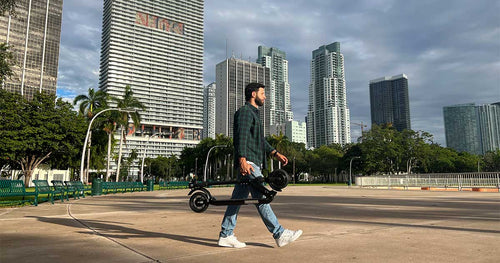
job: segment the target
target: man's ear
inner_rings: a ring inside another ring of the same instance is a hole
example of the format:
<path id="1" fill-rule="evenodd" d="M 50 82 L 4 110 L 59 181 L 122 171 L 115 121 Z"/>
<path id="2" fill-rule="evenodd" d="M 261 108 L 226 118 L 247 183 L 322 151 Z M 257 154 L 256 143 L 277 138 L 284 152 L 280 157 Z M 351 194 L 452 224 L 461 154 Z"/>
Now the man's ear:
<path id="1" fill-rule="evenodd" d="M 252 98 L 256 98 L 257 96 L 257 92 L 256 91 L 252 91 Z"/>

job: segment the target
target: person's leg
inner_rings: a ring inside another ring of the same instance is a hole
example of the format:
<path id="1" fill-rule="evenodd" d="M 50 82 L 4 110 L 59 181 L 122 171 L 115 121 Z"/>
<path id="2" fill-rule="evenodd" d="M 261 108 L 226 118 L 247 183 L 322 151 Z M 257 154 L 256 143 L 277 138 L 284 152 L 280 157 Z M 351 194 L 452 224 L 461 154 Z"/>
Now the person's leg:
<path id="1" fill-rule="evenodd" d="M 268 230 L 272 233 L 274 239 L 279 238 L 284 229 L 279 223 L 278 220 L 271 207 L 270 204 L 255 204 L 261 217 Z M 250 191 L 253 198 L 263 198 L 263 193 L 250 186 Z M 254 167 L 254 171 L 251 176 L 254 177 L 261 177 L 263 176 L 259 167 L 255 165 L 251 165 Z"/>
<path id="2" fill-rule="evenodd" d="M 237 220 L 237 216 L 241 205 L 229 205 L 226 210 L 221 226 L 220 237 L 224 238 L 233 235 L 233 232 L 236 225 Z M 242 199 L 247 198 L 249 193 L 249 189 L 248 185 L 236 184 L 233 191 L 231 199 Z"/>

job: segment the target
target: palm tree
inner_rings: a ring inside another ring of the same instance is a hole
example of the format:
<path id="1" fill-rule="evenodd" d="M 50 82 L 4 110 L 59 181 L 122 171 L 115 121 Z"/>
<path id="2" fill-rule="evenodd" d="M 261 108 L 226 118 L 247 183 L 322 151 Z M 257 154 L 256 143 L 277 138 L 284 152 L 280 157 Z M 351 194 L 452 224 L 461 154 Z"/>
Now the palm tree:
<path id="1" fill-rule="evenodd" d="M 112 159 L 111 152 L 111 151 L 113 147 L 112 143 L 113 141 L 113 134 L 116 130 L 117 124 L 121 118 L 121 114 L 119 112 L 115 111 L 108 111 L 110 112 L 105 112 L 103 117 L 101 121 L 98 121 L 97 126 L 100 127 L 107 133 L 108 137 L 107 155 L 106 176 L 106 181 L 109 181 L 110 175 L 110 163 Z"/>
<path id="2" fill-rule="evenodd" d="M 76 105 L 80 103 L 79 109 L 79 113 L 86 116 L 90 121 L 94 115 L 94 112 L 98 111 L 98 109 L 105 108 L 107 107 L 107 93 L 102 90 L 98 90 L 96 93 L 93 88 L 88 88 L 88 95 L 83 94 L 79 95 L 74 99 L 73 104 Z M 90 161 L 90 154 L 92 133 L 91 131 L 89 134 L 88 146 L 87 159 L 87 166 L 86 170 L 85 175 L 79 175 L 81 176 L 85 176 L 85 180 L 89 179 L 88 178 L 88 173 Z"/>
<path id="3" fill-rule="evenodd" d="M 280 131 L 279 135 L 272 134 L 270 137 L 270 143 L 278 152 L 285 153 L 287 152 L 287 144 L 290 144 L 286 136 Z M 273 168 L 274 161 L 271 157 L 271 170 L 272 172 Z M 278 162 L 279 167 L 281 170 L 281 164 L 282 163 Z"/>
<path id="4" fill-rule="evenodd" d="M 134 112 L 122 112 L 119 122 L 120 128 L 120 142 L 118 160 L 116 177 L 116 181 L 118 181 L 120 172 L 120 168 L 122 155 L 123 139 L 125 135 L 127 125 L 130 117 L 132 120 L 134 127 L 138 127 L 140 123 L 140 114 L 136 111 Z M 116 103 L 116 107 L 122 109 L 126 109 L 145 110 L 145 106 L 136 98 L 134 98 L 132 89 L 128 84 L 125 88 L 125 92 L 122 98 L 112 98 L 110 99 Z"/>
<path id="5" fill-rule="evenodd" d="M 107 93 L 103 90 L 98 90 L 96 93 L 93 88 L 88 88 L 88 95 L 83 94 L 79 95 L 74 99 L 73 104 L 76 105 L 80 102 L 79 111 L 80 114 L 85 114 L 90 119 L 92 118 L 96 109 L 104 108 L 107 107 L 107 101 L 108 97 Z"/>

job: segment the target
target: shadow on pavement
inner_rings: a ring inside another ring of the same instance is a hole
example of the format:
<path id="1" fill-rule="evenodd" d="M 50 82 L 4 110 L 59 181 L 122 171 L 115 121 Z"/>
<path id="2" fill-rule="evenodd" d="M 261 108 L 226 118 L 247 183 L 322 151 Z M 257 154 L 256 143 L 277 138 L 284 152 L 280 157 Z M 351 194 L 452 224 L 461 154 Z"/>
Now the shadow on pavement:
<path id="1" fill-rule="evenodd" d="M 125 226 L 125 224 L 111 221 L 91 220 L 84 220 L 78 219 L 78 221 L 82 223 L 75 227 L 75 220 L 68 218 L 53 218 L 33 216 L 27 216 L 27 217 L 36 219 L 41 222 L 85 229 L 89 226 L 98 234 L 104 237 L 114 239 L 145 238 L 163 238 L 205 246 L 212 247 L 219 247 L 217 244 L 218 239 L 213 239 L 181 235 L 147 231 L 142 230 Z M 258 243 L 246 243 L 252 246 L 267 247 L 274 248 L 266 244 Z M 80 231 L 81 234 L 93 235 L 94 233 L 87 231 Z"/>

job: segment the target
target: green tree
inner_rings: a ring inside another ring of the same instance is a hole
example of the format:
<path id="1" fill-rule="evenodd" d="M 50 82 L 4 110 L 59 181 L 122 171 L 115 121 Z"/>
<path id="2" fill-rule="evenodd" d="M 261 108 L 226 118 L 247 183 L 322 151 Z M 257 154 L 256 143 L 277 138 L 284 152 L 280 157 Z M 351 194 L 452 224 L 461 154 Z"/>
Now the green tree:
<path id="1" fill-rule="evenodd" d="M 400 141 L 401 145 L 401 154 L 397 155 L 401 157 L 399 160 L 398 167 L 403 169 L 397 169 L 402 170 L 410 174 L 413 168 L 418 161 L 423 161 L 429 153 L 428 149 L 428 145 L 433 143 L 431 134 L 423 131 L 404 130 L 401 133 Z"/>
<path id="2" fill-rule="evenodd" d="M 10 78 L 14 75 L 13 74 L 12 66 L 15 65 L 15 57 L 13 53 L 10 50 L 9 46 L 5 43 L 0 43 L 0 87 L 5 81 L 5 80 Z"/>
<path id="3" fill-rule="evenodd" d="M 283 154 L 287 155 L 290 144 L 290 142 L 286 136 L 280 131 L 279 135 L 273 134 L 267 137 L 267 140 L 271 146 L 272 146 L 279 152 Z M 275 160 L 273 158 L 267 157 L 270 161 L 268 162 L 269 166 L 269 169 L 272 170 L 274 169 L 274 164 Z M 278 162 L 278 165 L 281 169 L 281 164 L 282 163 Z"/>
<path id="4" fill-rule="evenodd" d="M 316 175 L 320 177 L 322 182 L 330 181 L 330 179 L 335 172 L 335 169 L 339 167 L 340 161 L 343 155 L 343 154 L 339 149 L 338 145 L 330 145 L 328 146 L 324 145 L 313 150 L 310 156 L 309 162 L 311 166 L 311 172 Z"/>
<path id="5" fill-rule="evenodd" d="M 138 99 L 134 97 L 133 91 L 128 84 L 125 88 L 124 95 L 120 98 L 116 98 L 114 97 L 110 98 L 116 105 L 116 107 L 120 109 L 135 110 L 134 112 L 122 112 L 119 120 L 120 130 L 120 142 L 118 158 L 117 170 L 116 177 L 116 181 L 118 181 L 118 177 L 120 173 L 120 168 L 122 156 L 123 146 L 123 140 L 126 135 L 126 127 L 128 123 L 130 117 L 132 120 L 132 124 L 135 128 L 139 126 L 141 117 L 137 110 L 141 110 L 145 110 L 146 108 Z"/>
<path id="6" fill-rule="evenodd" d="M 392 173 L 396 170 L 398 161 L 403 159 L 401 155 L 402 152 L 399 134 L 397 130 L 392 127 L 384 126 L 372 125 L 371 130 L 364 133 L 362 137 L 361 150 L 364 155 L 362 159 L 364 163 L 365 172 L 368 174 L 383 173 Z"/>
<path id="7" fill-rule="evenodd" d="M 19 0 L 1 0 L 0 3 L 0 15 L 4 16 L 7 11 L 10 15 L 16 15 L 15 10 L 17 7 L 17 3 L 15 3 Z"/>
<path id="8" fill-rule="evenodd" d="M 167 157 L 159 156 L 151 161 L 151 174 L 155 176 L 164 178 L 164 180 L 169 181 L 173 177 L 181 177 L 177 175 L 180 173 L 179 165 L 180 163 L 178 158 L 174 155 L 173 155 L 169 157 Z"/>
<path id="9" fill-rule="evenodd" d="M 500 170 L 500 149 L 497 149 L 499 150 L 487 152 L 483 157 L 483 161 L 482 159 L 483 164 L 482 166 L 484 171 L 489 172 L 499 172 Z"/>
<path id="10" fill-rule="evenodd" d="M 86 127 L 85 121 L 72 110 L 72 105 L 53 95 L 49 95 L 42 93 L 36 93 L 31 101 L 27 101 L 19 95 L 0 90 L 0 115 L 3 119 L 0 123 L 0 159 L 6 159 L 13 160 L 19 164 L 25 176 L 25 184 L 28 185 L 34 169 L 42 163 L 49 161 L 55 166 L 62 167 L 67 167 L 75 164 L 75 155 L 79 154 L 85 134 Z"/>

